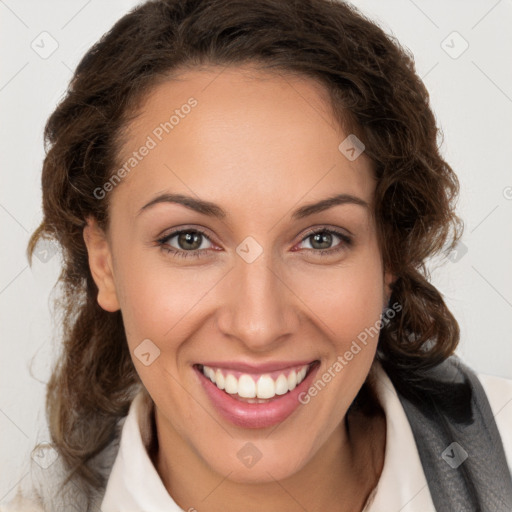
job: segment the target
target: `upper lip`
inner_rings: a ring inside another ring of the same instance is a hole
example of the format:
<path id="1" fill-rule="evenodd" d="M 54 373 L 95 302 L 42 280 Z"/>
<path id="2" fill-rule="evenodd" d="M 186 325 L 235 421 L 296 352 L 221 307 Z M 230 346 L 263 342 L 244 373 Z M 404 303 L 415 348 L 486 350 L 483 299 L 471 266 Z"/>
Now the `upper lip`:
<path id="1" fill-rule="evenodd" d="M 307 359 L 309 360 L 295 361 L 276 361 L 258 364 L 233 361 L 213 361 L 197 363 L 205 366 L 215 368 L 219 368 L 249 373 L 262 373 L 288 369 L 311 364 L 315 362 L 315 359 Z"/>

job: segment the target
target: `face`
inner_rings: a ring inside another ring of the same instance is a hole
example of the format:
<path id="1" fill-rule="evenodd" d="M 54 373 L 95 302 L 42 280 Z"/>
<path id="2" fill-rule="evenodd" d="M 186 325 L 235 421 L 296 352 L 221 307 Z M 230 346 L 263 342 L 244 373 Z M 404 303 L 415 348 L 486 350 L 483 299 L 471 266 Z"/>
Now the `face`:
<path id="1" fill-rule="evenodd" d="M 149 93 L 140 115 L 130 126 L 120 157 L 121 181 L 110 186 L 110 223 L 104 239 L 92 221 L 86 231 L 91 268 L 99 289 L 98 300 L 106 310 L 121 309 L 130 351 L 138 374 L 154 401 L 160 445 L 235 481 L 253 482 L 287 478 L 311 462 L 339 434 L 345 413 L 367 376 L 375 355 L 377 336 L 367 335 L 364 344 L 360 334 L 377 325 L 386 299 L 390 276 L 384 272 L 371 210 L 375 183 L 370 162 L 364 153 L 354 160 L 338 148 L 347 136 L 333 120 L 323 88 L 310 79 L 264 73 L 246 68 L 213 68 L 185 72 L 178 80 L 165 82 Z M 343 199 L 323 208 L 305 208 L 337 195 Z M 172 201 L 174 194 L 188 197 L 188 206 Z M 254 455 L 262 458 L 253 466 L 242 462 Z"/>

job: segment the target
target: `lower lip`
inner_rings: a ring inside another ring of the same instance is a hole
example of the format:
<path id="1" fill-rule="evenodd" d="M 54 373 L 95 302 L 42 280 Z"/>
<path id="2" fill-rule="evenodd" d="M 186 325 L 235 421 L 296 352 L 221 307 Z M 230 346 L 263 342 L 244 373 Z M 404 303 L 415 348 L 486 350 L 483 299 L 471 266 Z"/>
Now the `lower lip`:
<path id="1" fill-rule="evenodd" d="M 230 422 L 238 426 L 245 428 L 263 428 L 270 427 L 282 422 L 287 418 L 302 404 L 299 400 L 299 395 L 308 389 L 319 367 L 319 363 L 314 363 L 313 367 L 309 372 L 305 379 L 294 389 L 283 395 L 279 395 L 265 403 L 257 403 L 253 404 L 240 401 L 224 391 L 220 389 L 205 376 L 200 369 L 195 366 L 193 368 L 197 373 L 201 383 L 207 395 L 219 413 Z"/>

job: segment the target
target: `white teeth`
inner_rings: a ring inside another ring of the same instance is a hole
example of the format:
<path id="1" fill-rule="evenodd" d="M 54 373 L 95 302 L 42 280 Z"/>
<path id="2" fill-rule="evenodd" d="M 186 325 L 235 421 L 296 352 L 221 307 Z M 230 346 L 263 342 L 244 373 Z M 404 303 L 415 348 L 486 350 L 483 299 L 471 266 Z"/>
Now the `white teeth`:
<path id="1" fill-rule="evenodd" d="M 211 380 L 219 389 L 223 390 L 229 394 L 238 394 L 240 397 L 245 398 L 251 403 L 257 403 L 261 400 L 270 399 L 278 395 L 283 395 L 292 390 L 304 380 L 309 367 L 309 365 L 303 366 L 299 371 L 291 370 L 287 377 L 283 372 L 276 380 L 267 374 L 261 375 L 256 382 L 253 377 L 247 374 L 242 374 L 238 379 L 228 370 L 224 370 L 216 369 L 203 365 L 203 374 Z"/>
<path id="2" fill-rule="evenodd" d="M 272 398 L 276 393 L 276 386 L 273 379 L 267 375 L 263 375 L 258 379 L 257 386 L 257 397 L 263 399 Z"/>
<path id="3" fill-rule="evenodd" d="M 244 398 L 256 398 L 256 385 L 253 379 L 248 375 L 242 374 L 238 380 L 238 395 Z"/>
<path id="4" fill-rule="evenodd" d="M 225 379 L 225 391 L 230 394 L 237 394 L 238 390 L 238 380 L 232 374 L 228 374 Z"/>
<path id="5" fill-rule="evenodd" d="M 218 368 L 215 373 L 215 379 L 214 381 L 219 389 L 224 389 L 225 384 L 225 380 L 223 375 L 221 371 Z"/>
<path id="6" fill-rule="evenodd" d="M 293 371 L 289 374 L 288 379 L 288 386 L 289 390 L 292 390 L 296 387 L 297 383 L 297 375 L 295 371 Z"/>
<path id="7" fill-rule="evenodd" d="M 288 392 L 288 382 L 287 377 L 283 374 L 281 374 L 276 381 L 275 386 L 275 393 L 278 395 L 282 395 Z"/>

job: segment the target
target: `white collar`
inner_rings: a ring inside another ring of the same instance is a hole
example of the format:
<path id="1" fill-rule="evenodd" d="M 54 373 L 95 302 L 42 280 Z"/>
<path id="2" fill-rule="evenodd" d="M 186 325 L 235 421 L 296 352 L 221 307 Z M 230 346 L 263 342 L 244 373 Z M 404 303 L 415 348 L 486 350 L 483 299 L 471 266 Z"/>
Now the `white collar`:
<path id="1" fill-rule="evenodd" d="M 411 428 L 395 389 L 391 381 L 379 362 L 375 362 L 374 367 L 376 382 L 376 389 L 379 401 L 386 415 L 386 442 L 384 466 L 378 483 L 371 496 L 367 505 L 363 512 L 378 512 L 389 511 L 412 512 L 436 512 L 432 499 Z"/>
<path id="2" fill-rule="evenodd" d="M 142 390 L 135 396 L 123 425 L 119 450 L 110 474 L 101 508 L 102 512 L 183 512 L 166 490 L 147 452 L 151 439 L 151 417 L 154 405 L 146 390 Z M 376 389 L 380 403 L 385 413 L 387 430 L 384 467 L 378 484 L 372 493 L 364 512 L 380 512 L 394 510 L 404 512 L 435 512 L 435 510 L 410 426 L 402 406 L 391 381 L 379 363 L 375 362 Z"/>

